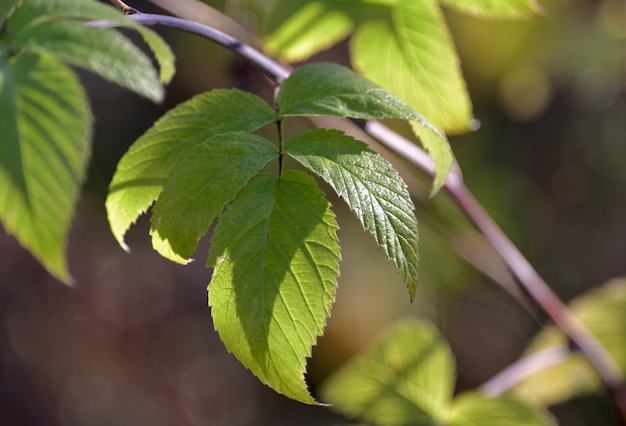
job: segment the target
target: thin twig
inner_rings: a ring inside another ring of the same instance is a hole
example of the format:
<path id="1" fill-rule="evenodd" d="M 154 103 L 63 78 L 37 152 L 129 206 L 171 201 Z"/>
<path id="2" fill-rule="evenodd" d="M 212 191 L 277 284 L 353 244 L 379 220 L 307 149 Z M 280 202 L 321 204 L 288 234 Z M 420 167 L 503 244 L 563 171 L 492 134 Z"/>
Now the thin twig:
<path id="1" fill-rule="evenodd" d="M 525 379 L 538 372 L 550 367 L 565 362 L 570 355 L 570 351 L 568 347 L 563 345 L 555 345 L 533 353 L 518 360 L 503 370 L 479 387 L 478 391 L 482 394 L 489 397 L 494 397 L 505 393 Z"/>
<path id="2" fill-rule="evenodd" d="M 139 11 L 138 10 L 134 8 L 129 6 L 122 1 L 120 0 L 110 0 L 112 4 L 114 4 L 119 10 L 125 14 L 129 15 L 132 14 L 139 13 Z"/>
<path id="3" fill-rule="evenodd" d="M 465 186 L 460 173 L 453 171 L 448 177 L 443 188 L 451 197 L 503 259 L 522 287 L 528 294 L 554 322 L 555 324 L 587 358 L 596 370 L 607 388 L 611 393 L 623 420 L 626 425 L 626 398 L 624 390 L 622 372 L 606 350 L 588 330 L 578 321 L 535 270 L 517 248 L 484 210 Z M 175 28 L 202 36 L 234 51 L 258 66 L 265 71 L 278 85 L 291 74 L 289 69 L 235 38 L 209 27 L 176 17 L 150 14 L 136 13 L 129 16 L 134 20 L 142 24 Z M 364 129 L 378 141 L 427 175 L 434 177 L 435 171 L 434 164 L 428 155 L 414 144 L 377 122 L 370 120 L 365 123 Z"/>

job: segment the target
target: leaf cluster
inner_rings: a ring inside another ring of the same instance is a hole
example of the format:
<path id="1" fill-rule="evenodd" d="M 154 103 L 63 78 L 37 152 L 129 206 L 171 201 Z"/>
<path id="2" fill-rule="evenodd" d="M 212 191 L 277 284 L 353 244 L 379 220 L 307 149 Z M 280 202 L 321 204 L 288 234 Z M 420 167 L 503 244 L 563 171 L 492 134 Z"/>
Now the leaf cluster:
<path id="1" fill-rule="evenodd" d="M 396 118 L 414 121 L 436 135 L 440 144 L 448 145 L 444 137 L 412 107 L 345 67 L 328 63 L 317 63 L 301 67 L 285 80 L 277 97 L 275 110 L 257 96 L 236 90 L 217 90 L 198 95 L 170 111 L 132 145 L 121 161 L 111 183 L 106 205 L 113 234 L 123 247 L 126 229 L 152 205 L 151 228 L 153 247 L 165 257 L 179 263 L 188 263 L 202 238 L 216 219 L 207 266 L 215 268 L 208 292 L 214 324 L 227 348 L 262 381 L 291 398 L 314 404 L 304 381 L 305 363 L 316 340 L 322 332 L 334 298 L 338 272 L 339 248 L 336 233 L 337 226 L 328 202 L 311 176 L 300 170 L 282 170 L 282 158 L 287 155 L 324 180 L 342 198 L 400 272 L 413 299 L 417 283 L 418 239 L 414 208 L 404 182 L 390 164 L 359 141 L 336 130 L 320 129 L 309 131 L 276 144 L 252 132 L 268 124 L 280 127 L 286 118 L 296 116 L 316 116 L 368 118 Z M 278 175 L 267 172 L 267 164 L 276 159 L 280 165 Z"/>

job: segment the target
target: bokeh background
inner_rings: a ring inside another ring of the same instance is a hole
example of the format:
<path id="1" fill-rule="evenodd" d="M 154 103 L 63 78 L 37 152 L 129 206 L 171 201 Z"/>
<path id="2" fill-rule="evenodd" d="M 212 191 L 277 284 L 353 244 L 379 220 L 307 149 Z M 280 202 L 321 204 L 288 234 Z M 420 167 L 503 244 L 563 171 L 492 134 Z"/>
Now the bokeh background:
<path id="1" fill-rule="evenodd" d="M 56 281 L 0 227 L 0 426 L 190 425 L 333 425 L 345 421 L 329 409 L 296 404 L 266 388 L 226 352 L 213 328 L 206 300 L 210 271 L 204 268 L 208 243 L 202 240 L 194 264 L 178 266 L 154 254 L 150 246 L 147 217 L 141 218 L 128 235 L 130 255 L 117 246 L 108 228 L 103 202 L 115 165 L 128 146 L 166 110 L 200 92 L 220 87 L 238 87 L 271 99 L 272 87 L 260 72 L 226 50 L 194 36 L 159 29 L 177 54 L 177 74 L 162 105 L 154 105 L 90 74 L 79 73 L 89 93 L 96 120 L 94 146 L 89 173 L 71 231 L 68 253 L 75 284 L 72 289 Z M 622 0 L 542 0 L 548 15 L 523 21 L 490 21 L 446 11 L 481 128 L 473 133 L 450 138 L 468 187 L 560 296 L 567 300 L 626 272 L 626 3 Z M 309 363 L 308 379 L 313 391 L 335 369 L 374 341 L 398 317 L 415 316 L 433 320 L 449 339 L 458 364 L 458 391 L 476 387 L 516 359 L 540 325 L 491 281 L 466 263 L 457 253 L 469 254 L 487 268 L 498 270 L 498 261 L 443 193 L 423 205 L 425 181 L 403 167 L 415 196 L 421 228 L 421 283 L 414 305 L 409 304 L 405 287 L 386 259 L 339 200 L 333 200 L 341 229 L 342 259 L 337 298 L 324 336 L 320 340 Z M 604 394 L 552 407 L 562 426 L 613 425 L 614 415 Z M 248 0 L 207 2 L 253 28 L 256 10 Z M 346 42 L 311 59 L 348 63 Z M 145 11 L 159 11 L 153 5 L 138 1 L 131 4 Z M 293 131 L 309 125 L 301 121 Z M 197 20 L 208 19 L 198 11 Z"/>

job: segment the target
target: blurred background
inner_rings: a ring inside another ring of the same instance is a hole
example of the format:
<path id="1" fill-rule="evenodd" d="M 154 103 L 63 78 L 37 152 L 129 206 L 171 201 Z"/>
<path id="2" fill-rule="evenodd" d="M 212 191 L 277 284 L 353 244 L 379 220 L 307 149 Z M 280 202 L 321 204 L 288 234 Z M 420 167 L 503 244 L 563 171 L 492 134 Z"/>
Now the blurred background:
<path id="1" fill-rule="evenodd" d="M 141 218 L 128 235 L 130 255 L 118 247 L 109 231 L 103 201 L 117 162 L 132 142 L 164 112 L 200 92 L 220 87 L 239 87 L 271 100 L 273 87 L 258 70 L 222 48 L 195 36 L 159 29 L 177 55 L 177 73 L 164 103 L 156 106 L 88 73 L 80 73 L 96 116 L 94 145 L 90 168 L 70 235 L 68 254 L 75 285 L 72 289 L 53 279 L 14 239 L 0 230 L 0 426 L 169 425 L 332 425 L 345 421 L 327 408 L 305 406 L 282 397 L 263 385 L 226 352 L 213 328 L 206 300 L 210 271 L 204 268 L 208 242 L 202 241 L 193 264 L 181 267 L 158 256 L 150 247 L 148 216 Z M 626 3 L 622 0 L 542 0 L 548 14 L 522 21 L 491 21 L 445 11 L 457 46 L 480 128 L 473 133 L 450 138 L 468 187 L 552 287 L 565 301 L 626 272 L 626 38 Z M 415 195 L 420 223 L 421 283 L 412 306 L 400 277 L 340 201 L 332 199 L 339 223 L 343 257 L 336 301 L 324 336 L 319 340 L 309 364 L 308 379 L 313 392 L 333 370 L 375 341 L 376 336 L 399 317 L 414 316 L 430 319 L 443 331 L 452 346 L 458 366 L 458 391 L 475 388 L 516 359 L 540 325 L 501 289 L 462 259 L 464 255 L 498 274 L 499 262 L 443 193 L 424 204 L 428 183 L 404 166 L 404 175 Z M 562 426 L 614 424 L 609 400 L 600 395 L 552 407 Z M 207 3 L 254 28 L 257 1 L 226 0 Z M 330 60 L 347 64 L 346 41 L 310 60 Z M 149 3 L 129 2 L 142 11 L 159 11 Z M 310 124 L 302 121 L 292 131 L 300 131 Z M 208 19 L 198 11 L 197 20 Z"/>

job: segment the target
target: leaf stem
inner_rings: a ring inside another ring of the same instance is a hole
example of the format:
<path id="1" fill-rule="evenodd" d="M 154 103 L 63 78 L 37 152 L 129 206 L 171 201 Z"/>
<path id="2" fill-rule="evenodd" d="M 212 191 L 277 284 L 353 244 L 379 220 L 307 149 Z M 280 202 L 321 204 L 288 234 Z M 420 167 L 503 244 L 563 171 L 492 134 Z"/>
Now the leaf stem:
<path id="1" fill-rule="evenodd" d="M 283 167 L 283 156 L 284 158 L 283 149 L 283 119 L 279 119 L 277 122 L 278 139 L 279 157 L 278 159 L 279 163 L 279 168 L 278 175 L 280 176 L 282 175 Z"/>
<path id="2" fill-rule="evenodd" d="M 506 392 L 527 378 L 540 371 L 563 362 L 570 356 L 570 351 L 568 347 L 564 345 L 556 345 L 541 350 L 519 359 L 483 384 L 478 388 L 479 392 L 488 397 L 493 397 L 498 396 Z"/>
<path id="3" fill-rule="evenodd" d="M 556 325 L 586 357 L 595 368 L 611 395 L 622 418 L 622 422 L 626 425 L 626 392 L 621 371 L 606 350 L 588 330 L 578 321 L 535 270 L 521 253 L 476 200 L 465 186 L 459 169 L 452 171 L 446 181 L 443 188 L 502 258 L 517 280 L 519 284 Z M 138 13 L 130 15 L 131 19 L 146 25 L 171 27 L 202 36 L 219 44 L 239 54 L 256 65 L 266 73 L 279 85 L 291 72 L 290 68 L 275 61 L 255 49 L 233 37 L 207 26 L 187 20 L 169 16 Z M 377 122 L 370 120 L 363 125 L 364 130 L 386 147 L 424 173 L 432 178 L 435 174 L 434 163 L 421 148 Z"/>

